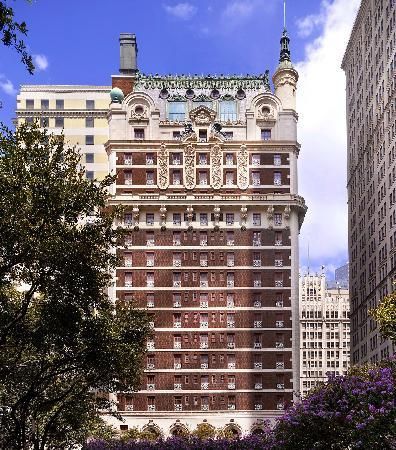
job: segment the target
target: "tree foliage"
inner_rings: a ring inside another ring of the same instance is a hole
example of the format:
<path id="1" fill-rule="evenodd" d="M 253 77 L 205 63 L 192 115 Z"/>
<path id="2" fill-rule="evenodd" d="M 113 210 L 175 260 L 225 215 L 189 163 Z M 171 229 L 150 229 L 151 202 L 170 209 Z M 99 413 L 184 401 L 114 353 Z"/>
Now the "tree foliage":
<path id="1" fill-rule="evenodd" d="M 14 11 L 7 0 L 0 1 L 0 34 L 2 43 L 8 47 L 12 47 L 20 54 L 22 63 L 24 64 L 30 74 L 33 74 L 35 68 L 32 59 L 31 55 L 27 52 L 25 43 L 20 36 L 26 36 L 28 30 L 25 22 L 16 22 L 14 15 Z"/>
<path id="2" fill-rule="evenodd" d="M 380 333 L 385 337 L 389 338 L 394 342 L 396 342 L 396 291 L 383 298 L 378 307 L 370 312 L 374 319 L 378 322 L 379 326 Z"/>
<path id="3" fill-rule="evenodd" d="M 104 392 L 130 391 L 138 387 L 145 340 L 150 328 L 146 315 L 129 304 L 112 304 L 106 294 L 111 278 L 109 273 L 117 261 L 111 250 L 120 234 L 112 225 L 118 210 L 106 207 L 107 187 L 114 181 L 110 176 L 99 183 L 88 181 L 80 167 L 81 155 L 75 148 L 66 147 L 63 136 L 54 136 L 33 126 L 23 125 L 14 132 L 3 130 L 0 139 L 0 405 L 4 406 L 1 418 L 0 438 L 9 448 L 20 449 L 68 448 L 73 444 L 84 440 L 88 430 L 96 419 L 98 408 L 107 409 L 112 406 Z"/>

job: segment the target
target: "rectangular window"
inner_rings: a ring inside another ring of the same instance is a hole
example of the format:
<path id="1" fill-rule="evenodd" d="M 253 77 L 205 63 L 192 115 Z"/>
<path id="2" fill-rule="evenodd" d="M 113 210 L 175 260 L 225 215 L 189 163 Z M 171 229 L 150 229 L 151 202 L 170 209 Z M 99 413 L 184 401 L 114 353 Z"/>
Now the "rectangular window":
<path id="1" fill-rule="evenodd" d="M 44 110 L 48 110 L 49 108 L 49 100 L 43 99 L 41 101 L 41 109 Z"/>
<path id="2" fill-rule="evenodd" d="M 233 138 L 233 132 L 231 131 L 226 131 L 225 130 L 224 135 L 227 141 L 228 140 L 232 140 Z"/>
<path id="3" fill-rule="evenodd" d="M 180 226 L 181 226 L 181 214 L 179 213 L 173 213 L 173 225 Z"/>
<path id="4" fill-rule="evenodd" d="M 227 153 L 226 156 L 226 165 L 229 166 L 234 164 L 234 158 L 232 153 Z"/>
<path id="5" fill-rule="evenodd" d="M 274 224 L 279 226 L 282 225 L 282 214 L 280 213 L 275 213 L 274 216 Z"/>
<path id="6" fill-rule="evenodd" d="M 146 171 L 146 185 L 153 185 L 154 183 L 154 172 L 152 171 Z"/>
<path id="7" fill-rule="evenodd" d="M 175 165 L 180 165 L 181 163 L 181 154 L 179 153 L 173 153 L 172 156 L 172 164 Z"/>
<path id="8" fill-rule="evenodd" d="M 29 109 L 30 110 L 34 109 L 34 100 L 32 99 L 27 99 L 26 102 L 26 109 Z"/>
<path id="9" fill-rule="evenodd" d="M 271 140 L 271 130 L 269 129 L 261 129 L 261 139 L 264 140 Z"/>
<path id="10" fill-rule="evenodd" d="M 95 101 L 93 100 L 86 100 L 86 109 L 93 110 L 91 109 L 95 109 Z"/>
<path id="11" fill-rule="evenodd" d="M 57 99 L 56 102 L 56 110 L 63 110 L 64 108 L 64 100 L 62 99 Z"/>
<path id="12" fill-rule="evenodd" d="M 169 102 L 168 105 L 168 117 L 170 121 L 184 121 L 185 119 L 185 115 L 186 103 L 184 102 Z"/>
<path id="13" fill-rule="evenodd" d="M 144 139 L 145 136 L 144 129 L 140 128 L 135 128 L 134 131 L 134 138 L 137 139 Z"/>
<path id="14" fill-rule="evenodd" d="M 199 142 L 206 142 L 207 140 L 207 130 L 205 129 L 200 129 L 199 132 Z"/>
<path id="15" fill-rule="evenodd" d="M 226 213 L 226 225 L 233 225 L 234 223 L 234 213 Z"/>
<path id="16" fill-rule="evenodd" d="M 199 164 L 202 165 L 206 165 L 207 163 L 207 155 L 204 153 L 200 153 L 199 156 Z"/>
<path id="17" fill-rule="evenodd" d="M 151 226 L 155 225 L 154 224 L 154 213 L 146 213 L 146 225 Z"/>
<path id="18" fill-rule="evenodd" d="M 281 185 L 282 183 L 282 181 L 281 172 L 274 172 L 274 185 Z"/>
<path id="19" fill-rule="evenodd" d="M 152 153 L 146 153 L 146 165 L 153 165 L 154 163 L 154 154 Z"/>
<path id="20" fill-rule="evenodd" d="M 94 126 L 94 117 L 86 117 L 85 120 L 85 126 L 88 128 L 93 128 Z"/>
<path id="21" fill-rule="evenodd" d="M 85 138 L 85 145 L 94 145 L 94 136 L 92 135 L 86 135 Z"/>
<path id="22" fill-rule="evenodd" d="M 208 214 L 206 213 L 200 213 L 200 225 L 203 226 L 207 226 L 208 224 Z"/>
<path id="23" fill-rule="evenodd" d="M 40 118 L 40 127 L 44 128 L 49 126 L 49 118 L 45 117 L 41 117 L 43 118 Z"/>
<path id="24" fill-rule="evenodd" d="M 86 163 L 94 163 L 94 153 L 86 153 L 85 157 Z"/>
<path id="25" fill-rule="evenodd" d="M 180 185 L 181 183 L 181 172 L 178 170 L 174 170 L 173 173 L 173 181 L 172 179 L 173 185 Z"/>
<path id="26" fill-rule="evenodd" d="M 86 171 L 86 178 L 89 180 L 93 180 L 94 178 L 94 171 Z"/>
<path id="27" fill-rule="evenodd" d="M 233 172 L 226 172 L 226 185 L 234 185 L 234 176 Z"/>
<path id="28" fill-rule="evenodd" d="M 207 172 L 205 171 L 200 171 L 199 174 L 199 184 L 202 185 L 207 185 L 208 180 L 207 177 Z"/>
<path id="29" fill-rule="evenodd" d="M 261 161 L 260 154 L 253 154 L 252 157 L 252 165 L 260 165 L 261 163 Z"/>
<path id="30" fill-rule="evenodd" d="M 59 128 L 63 128 L 64 126 L 64 118 L 62 117 L 55 117 L 55 127 Z"/>
<path id="31" fill-rule="evenodd" d="M 280 166 L 281 164 L 281 155 L 276 154 L 275 156 L 274 154 L 274 165 L 276 166 Z"/>
<path id="32" fill-rule="evenodd" d="M 261 184 L 260 173 L 261 172 L 252 172 L 252 182 L 253 186 L 259 186 Z"/>
<path id="33" fill-rule="evenodd" d="M 220 102 L 220 120 L 225 122 L 232 121 L 236 121 L 237 119 L 237 106 L 235 101 L 233 100 L 224 100 Z"/>
<path id="34" fill-rule="evenodd" d="M 173 131 L 172 136 L 174 140 L 180 140 L 181 138 L 181 132 L 179 131 Z"/>
<path id="35" fill-rule="evenodd" d="M 256 226 L 260 226 L 261 224 L 261 214 L 259 213 L 253 213 L 253 225 Z"/>

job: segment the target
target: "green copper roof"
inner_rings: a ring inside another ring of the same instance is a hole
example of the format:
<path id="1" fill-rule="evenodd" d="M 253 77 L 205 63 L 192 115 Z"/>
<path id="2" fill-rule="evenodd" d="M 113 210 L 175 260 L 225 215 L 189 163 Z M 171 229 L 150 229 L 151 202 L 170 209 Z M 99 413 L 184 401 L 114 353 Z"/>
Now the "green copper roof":
<path id="1" fill-rule="evenodd" d="M 187 89 L 191 88 L 202 89 L 236 89 L 240 88 L 246 90 L 263 90 L 270 91 L 269 76 L 269 70 L 263 74 L 255 75 L 193 75 L 164 75 L 154 74 L 156 75 L 137 73 L 137 87 L 148 89 L 162 88 L 173 89 Z"/>

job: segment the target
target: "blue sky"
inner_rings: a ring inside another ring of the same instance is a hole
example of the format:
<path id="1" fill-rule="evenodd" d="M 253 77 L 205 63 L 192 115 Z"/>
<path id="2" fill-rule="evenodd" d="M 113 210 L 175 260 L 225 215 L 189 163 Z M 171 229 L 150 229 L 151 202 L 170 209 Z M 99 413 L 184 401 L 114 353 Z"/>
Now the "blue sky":
<path id="1" fill-rule="evenodd" d="M 120 32 L 135 32 L 138 40 L 138 67 L 144 73 L 261 73 L 268 69 L 273 73 L 279 57 L 279 40 L 283 25 L 283 0 L 66 0 L 7 1 L 15 8 L 17 18 L 26 21 L 29 31 L 26 41 L 30 52 L 34 55 L 37 67 L 35 75 L 30 76 L 20 62 L 17 53 L 0 45 L 0 99 L 4 105 L 0 112 L 0 120 L 10 125 L 16 103 L 16 92 L 21 84 L 111 84 L 110 75 L 118 73 L 119 51 L 118 37 Z M 299 140 L 302 145 L 299 174 L 300 187 L 310 209 L 301 233 L 301 265 L 306 265 L 306 249 L 309 241 L 312 268 L 325 264 L 329 272 L 347 260 L 346 179 L 346 146 L 344 108 L 344 76 L 339 66 L 360 0 L 287 0 L 287 26 L 291 39 L 292 57 L 300 73 L 298 104 L 300 116 L 300 129 Z"/>

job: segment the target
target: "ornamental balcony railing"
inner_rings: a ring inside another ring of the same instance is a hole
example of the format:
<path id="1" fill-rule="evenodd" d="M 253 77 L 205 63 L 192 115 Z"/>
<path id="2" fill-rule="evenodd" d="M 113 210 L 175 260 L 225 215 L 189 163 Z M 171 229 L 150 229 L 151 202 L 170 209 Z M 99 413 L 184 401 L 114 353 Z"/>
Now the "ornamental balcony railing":
<path id="1" fill-rule="evenodd" d="M 227 344 L 227 348 L 230 349 L 235 349 L 235 343 L 233 342 L 228 342 Z"/>
<path id="2" fill-rule="evenodd" d="M 148 281 L 147 280 L 146 285 L 148 287 L 154 287 L 154 281 L 150 281 L 152 280 Z"/>
<path id="3" fill-rule="evenodd" d="M 252 165 L 256 166 L 260 165 L 260 161 L 261 163 L 260 159 L 252 159 Z"/>
<path id="4" fill-rule="evenodd" d="M 206 383 L 201 383 L 201 389 L 205 390 L 209 389 L 209 383 L 204 382 Z"/>
<path id="5" fill-rule="evenodd" d="M 284 303 L 283 304 L 283 300 L 279 300 L 275 302 L 275 306 L 280 308 L 283 307 Z"/>
<path id="6" fill-rule="evenodd" d="M 277 383 L 276 385 L 276 389 L 279 390 L 284 390 L 285 388 L 285 387 L 284 383 Z"/>
<path id="7" fill-rule="evenodd" d="M 200 342 L 200 349 L 207 349 L 208 347 L 208 342 Z"/>
<path id="8" fill-rule="evenodd" d="M 253 348 L 256 349 L 260 349 L 262 348 L 262 344 L 259 342 L 255 342 Z"/>
<path id="9" fill-rule="evenodd" d="M 280 321 L 276 321 L 276 327 L 279 328 L 283 328 L 284 326 L 284 321 L 282 320 L 278 320 Z"/>
<path id="10" fill-rule="evenodd" d="M 208 302 L 206 301 L 200 301 L 200 308 L 208 308 Z"/>
<path id="11" fill-rule="evenodd" d="M 263 405 L 261 404 L 256 404 L 255 403 L 254 408 L 256 411 L 261 410 L 263 409 Z"/>
<path id="12" fill-rule="evenodd" d="M 283 260 L 281 259 L 276 259 L 275 262 L 275 267 L 283 267 Z"/>
<path id="13" fill-rule="evenodd" d="M 154 164 L 154 160 L 150 158 L 146 158 L 146 165 L 152 165 Z"/>
<path id="14" fill-rule="evenodd" d="M 174 404 L 174 410 L 177 411 L 182 411 L 182 404 Z"/>
<path id="15" fill-rule="evenodd" d="M 208 281 L 200 281 L 200 287 L 208 287 Z"/>
<path id="16" fill-rule="evenodd" d="M 155 411 L 156 410 L 155 405 L 148 405 L 148 411 Z"/>
<path id="17" fill-rule="evenodd" d="M 201 260 L 200 262 L 200 266 L 203 267 L 207 267 L 208 265 L 208 261 L 206 260 Z"/>
<path id="18" fill-rule="evenodd" d="M 200 246 L 207 246 L 207 240 L 200 240 Z"/>
<path id="19" fill-rule="evenodd" d="M 254 362 L 254 369 L 262 369 L 262 363 L 260 362 Z"/>
<path id="20" fill-rule="evenodd" d="M 155 364 L 151 363 L 148 363 L 147 365 L 147 369 L 150 370 L 156 369 L 155 368 Z"/>
<path id="21" fill-rule="evenodd" d="M 282 246 L 282 240 L 275 240 L 275 246 Z"/>
<path id="22" fill-rule="evenodd" d="M 227 281 L 227 287 L 234 287 L 234 281 Z"/>
<path id="23" fill-rule="evenodd" d="M 234 244 L 234 240 L 227 240 L 227 245 L 229 246 L 233 246 Z"/>
<path id="24" fill-rule="evenodd" d="M 174 390 L 181 390 L 182 388 L 182 384 L 180 383 L 175 383 L 174 386 Z"/>
<path id="25" fill-rule="evenodd" d="M 208 183 L 206 179 L 203 179 L 199 180 L 199 185 L 207 185 Z"/>
<path id="26" fill-rule="evenodd" d="M 226 160 L 226 164 L 224 165 L 229 166 L 233 166 L 234 164 L 233 160 Z"/>
<path id="27" fill-rule="evenodd" d="M 148 301 L 147 303 L 147 307 L 150 308 L 154 308 L 155 305 L 153 301 Z"/>
<path id="28" fill-rule="evenodd" d="M 253 179 L 253 183 L 252 181 L 253 186 L 259 186 L 261 183 L 262 182 L 258 179 Z"/>
<path id="29" fill-rule="evenodd" d="M 226 184 L 227 186 L 231 186 L 234 185 L 234 180 L 226 180 Z"/>
<path id="30" fill-rule="evenodd" d="M 125 407 L 125 411 L 132 411 L 134 410 L 133 405 L 126 405 Z"/>
<path id="31" fill-rule="evenodd" d="M 230 260 L 228 261 L 227 262 L 227 266 L 229 267 L 233 267 L 234 265 L 234 260 Z"/>
<path id="32" fill-rule="evenodd" d="M 228 321 L 227 324 L 227 328 L 235 328 L 235 322 Z"/>
<path id="33" fill-rule="evenodd" d="M 181 363 L 174 363 L 174 369 L 181 369 Z"/>
<path id="34" fill-rule="evenodd" d="M 173 347 L 175 349 L 181 349 L 182 347 L 181 342 L 174 342 Z"/>
<path id="35" fill-rule="evenodd" d="M 173 281 L 173 287 L 181 287 L 181 281 L 179 280 L 175 280 L 177 281 Z"/>
<path id="36" fill-rule="evenodd" d="M 132 160 L 131 158 L 128 158 L 124 159 L 124 165 L 132 165 Z"/>
<path id="37" fill-rule="evenodd" d="M 201 363 L 200 365 L 201 369 L 208 369 L 208 363 Z"/>
<path id="38" fill-rule="evenodd" d="M 208 322 L 200 322 L 200 328 L 208 328 Z"/>
<path id="39" fill-rule="evenodd" d="M 130 259 L 125 259 L 124 263 L 125 267 L 131 267 L 132 265 L 132 260 Z"/>
<path id="40" fill-rule="evenodd" d="M 235 383 L 228 383 L 228 389 L 231 390 L 235 390 Z"/>
<path id="41" fill-rule="evenodd" d="M 275 342 L 275 348 L 280 348 L 278 349 L 283 348 L 284 348 L 284 343 L 282 342 Z"/>
<path id="42" fill-rule="evenodd" d="M 209 405 L 205 404 L 206 405 L 201 405 L 201 410 L 204 411 L 209 411 Z"/>
<path id="43" fill-rule="evenodd" d="M 262 328 L 262 321 L 254 321 L 254 328 Z"/>
<path id="44" fill-rule="evenodd" d="M 181 302 L 179 301 L 174 301 L 173 303 L 173 307 L 178 308 L 182 307 L 181 306 Z"/>
<path id="45" fill-rule="evenodd" d="M 254 280 L 253 282 L 253 286 L 256 287 L 261 287 L 261 280 Z"/>
<path id="46" fill-rule="evenodd" d="M 132 287 L 132 281 L 125 281 L 125 287 Z"/>
<path id="47" fill-rule="evenodd" d="M 234 404 L 228 404 L 228 410 L 235 410 L 236 409 L 236 405 Z"/>
<path id="48" fill-rule="evenodd" d="M 155 384 L 154 384 L 150 383 L 152 384 L 147 384 L 147 390 L 155 390 Z"/>
<path id="49" fill-rule="evenodd" d="M 230 369 L 235 369 L 236 367 L 236 366 L 235 362 L 229 362 L 227 366 L 229 370 Z"/>
<path id="50" fill-rule="evenodd" d="M 173 246 L 180 246 L 181 245 L 181 241 L 179 240 L 173 240 Z"/>
<path id="51" fill-rule="evenodd" d="M 154 265 L 154 260 L 147 260 L 146 262 L 146 266 L 149 267 L 153 267 Z"/>
<path id="52" fill-rule="evenodd" d="M 181 160 L 179 159 L 173 159 L 172 161 L 172 165 L 181 165 Z"/>
<path id="53" fill-rule="evenodd" d="M 182 323 L 178 321 L 176 322 L 174 322 L 173 325 L 174 328 L 180 328 L 182 327 Z"/>
<path id="54" fill-rule="evenodd" d="M 283 280 L 275 280 L 275 287 L 283 287 Z"/>
<path id="55" fill-rule="evenodd" d="M 285 365 L 284 367 L 284 362 L 276 362 L 276 369 L 284 369 Z"/>
<path id="56" fill-rule="evenodd" d="M 277 186 L 281 186 L 282 184 L 282 183 L 281 179 L 277 179 L 278 178 L 274 179 L 274 180 L 273 184 Z"/>
<path id="57" fill-rule="evenodd" d="M 285 408 L 285 407 L 284 403 L 277 403 L 276 409 L 279 410 L 284 410 Z"/>
<path id="58" fill-rule="evenodd" d="M 256 307 L 257 308 L 262 306 L 262 305 L 261 301 L 255 301 L 254 303 L 254 307 Z"/>
<path id="59" fill-rule="evenodd" d="M 154 185 L 154 180 L 149 179 L 147 180 L 146 181 L 146 185 Z"/>
<path id="60" fill-rule="evenodd" d="M 256 267 L 260 267 L 261 265 L 261 260 L 253 260 L 253 266 Z"/>
<path id="61" fill-rule="evenodd" d="M 255 383 L 254 388 L 254 389 L 258 390 L 262 389 L 262 383 Z"/>
<path id="62" fill-rule="evenodd" d="M 154 239 L 149 239 L 146 241 L 146 245 L 149 246 L 154 246 L 155 244 Z"/>
<path id="63" fill-rule="evenodd" d="M 149 327 L 152 328 L 156 327 L 155 326 L 155 325 L 154 321 L 150 321 L 149 323 Z"/>
<path id="64" fill-rule="evenodd" d="M 177 179 L 173 179 L 173 185 L 180 185 L 181 184 L 181 180 L 176 178 Z"/>
<path id="65" fill-rule="evenodd" d="M 227 301 L 226 306 L 228 308 L 234 308 L 235 306 L 235 304 L 233 300 L 231 301 Z"/>
<path id="66" fill-rule="evenodd" d="M 173 266 L 178 267 L 182 266 L 181 265 L 181 260 L 173 260 Z"/>

